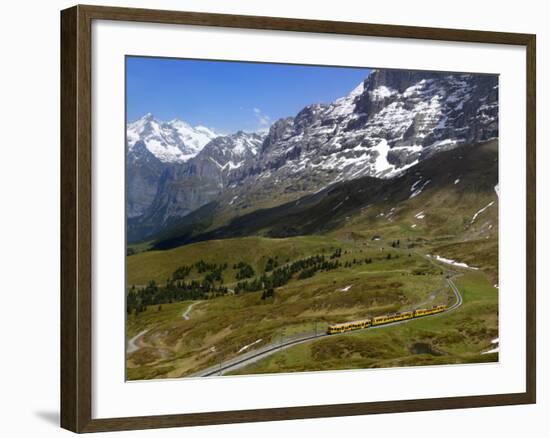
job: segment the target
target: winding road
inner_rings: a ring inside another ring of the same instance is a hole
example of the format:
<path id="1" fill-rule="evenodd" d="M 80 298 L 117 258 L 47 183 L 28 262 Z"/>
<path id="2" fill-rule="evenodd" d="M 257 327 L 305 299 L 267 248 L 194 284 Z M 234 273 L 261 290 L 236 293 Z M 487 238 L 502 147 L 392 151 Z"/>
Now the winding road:
<path id="1" fill-rule="evenodd" d="M 339 336 L 337 335 L 331 335 L 324 333 L 320 333 L 312 335 L 293 339 L 280 343 L 272 343 L 258 350 L 249 353 L 245 355 L 241 355 L 233 358 L 224 363 L 223 362 L 194 374 L 189 377 L 206 377 L 220 375 L 230 371 L 234 371 L 250 364 L 258 361 L 275 353 L 294 346 L 328 336 Z M 452 278 L 448 278 L 447 281 L 456 298 L 456 302 L 444 312 L 431 315 L 424 316 L 421 318 L 429 318 L 438 316 L 455 310 L 461 306 L 463 302 L 462 297 Z M 368 330 L 383 329 L 388 327 L 407 323 L 415 319 L 408 319 L 378 326 L 370 327 L 362 330 Z M 351 332 L 346 332 L 338 335 L 345 335 Z"/>
<path id="2" fill-rule="evenodd" d="M 126 352 L 129 354 L 134 352 L 140 349 L 142 347 L 138 343 L 142 336 L 146 334 L 150 329 L 145 329 L 136 335 L 127 342 L 127 347 Z M 202 301 L 196 301 L 198 302 L 191 303 L 186 309 L 182 315 L 183 319 L 188 320 L 190 319 L 190 313 L 192 309 L 195 305 L 200 303 Z"/>

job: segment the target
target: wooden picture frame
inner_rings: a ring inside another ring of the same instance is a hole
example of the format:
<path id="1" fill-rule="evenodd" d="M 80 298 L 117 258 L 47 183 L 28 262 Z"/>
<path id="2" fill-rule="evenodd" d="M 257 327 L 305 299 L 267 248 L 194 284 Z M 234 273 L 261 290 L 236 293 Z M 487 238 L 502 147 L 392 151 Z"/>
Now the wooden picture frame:
<path id="1" fill-rule="evenodd" d="M 536 200 L 535 196 L 536 174 L 535 140 L 536 136 L 536 79 L 535 75 L 536 35 L 526 34 L 310 20 L 283 18 L 88 6 L 79 5 L 61 12 L 61 427 L 76 432 L 90 432 L 298 419 L 508 405 L 535 403 L 536 399 Z M 527 190 L 526 283 L 526 391 L 522 393 L 326 405 L 169 415 L 92 419 L 92 256 L 92 158 L 91 153 L 92 113 L 91 71 L 92 67 L 91 28 L 93 20 L 106 20 L 287 31 L 364 36 L 515 45 L 525 46 L 527 87 L 526 100 Z"/>

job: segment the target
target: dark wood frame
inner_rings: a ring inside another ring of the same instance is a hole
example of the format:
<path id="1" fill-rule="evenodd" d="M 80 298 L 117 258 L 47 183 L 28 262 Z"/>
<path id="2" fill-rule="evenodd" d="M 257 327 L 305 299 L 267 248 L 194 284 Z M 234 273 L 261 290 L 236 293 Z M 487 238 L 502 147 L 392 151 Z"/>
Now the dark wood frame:
<path id="1" fill-rule="evenodd" d="M 536 174 L 536 36 L 531 34 L 509 33 L 296 19 L 90 6 L 80 5 L 61 11 L 61 426 L 75 432 L 90 432 L 297 419 L 507 405 L 536 403 L 536 201 L 535 196 Z M 91 24 L 93 20 L 110 20 L 276 30 L 385 37 L 517 45 L 526 47 L 527 157 L 527 253 L 526 392 L 494 395 L 456 397 L 249 410 L 119 418 L 92 419 L 92 363 L 91 228 L 92 163 L 91 148 L 91 41 Z"/>

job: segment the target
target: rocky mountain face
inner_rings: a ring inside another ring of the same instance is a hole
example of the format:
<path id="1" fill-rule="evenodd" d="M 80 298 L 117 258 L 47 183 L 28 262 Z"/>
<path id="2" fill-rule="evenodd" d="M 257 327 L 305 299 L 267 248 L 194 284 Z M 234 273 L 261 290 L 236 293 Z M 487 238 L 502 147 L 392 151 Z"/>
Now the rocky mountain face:
<path id="1" fill-rule="evenodd" d="M 161 174 L 167 165 L 150 152 L 143 141 L 139 140 L 133 146 L 132 150 L 127 150 L 126 161 L 126 210 L 128 219 L 138 217 L 143 214 L 153 201 L 156 195 Z"/>
<path id="2" fill-rule="evenodd" d="M 152 114 L 148 114 L 127 126 L 127 167 L 126 171 L 127 185 L 127 214 L 129 218 L 138 217 L 144 213 L 154 200 L 162 172 L 171 166 L 184 163 L 198 154 L 206 144 L 219 135 L 202 126 L 193 127 L 180 120 L 173 120 L 169 122 L 157 121 Z"/>
<path id="3" fill-rule="evenodd" d="M 218 137 L 208 143 L 197 155 L 183 163 L 179 164 L 172 163 L 163 167 L 161 172 L 157 179 L 156 191 L 151 202 L 139 217 L 130 218 L 128 229 L 129 239 L 148 235 L 154 232 L 171 220 L 185 215 L 222 195 L 223 191 L 235 180 L 239 179 L 240 169 L 246 169 L 254 162 L 264 139 L 265 134 L 239 132 L 231 135 Z"/>
<path id="4" fill-rule="evenodd" d="M 258 134 L 239 133 L 214 139 L 192 158 L 163 170 L 153 203 L 129 226 L 137 239 L 153 234 L 169 223 L 214 200 L 227 210 L 263 208 L 294 200 L 337 182 L 366 177 L 389 179 L 397 177 L 409 168 L 434 154 L 465 144 L 475 144 L 498 137 L 498 76 L 490 75 L 391 70 L 375 70 L 348 95 L 329 104 L 313 104 L 306 107 L 295 116 L 279 120 L 273 124 L 265 137 Z"/>
<path id="5" fill-rule="evenodd" d="M 290 174 L 303 171 L 335 174 L 336 178 L 342 180 L 361 176 L 392 177 L 434 152 L 454 147 L 460 144 L 478 143 L 498 136 L 498 80 L 497 76 L 464 74 L 451 74 L 389 70 L 379 70 L 374 72 L 348 96 L 328 105 L 317 104 L 306 107 L 295 117 L 282 120 L 274 125 L 262 148 L 261 171 L 287 169 Z"/>

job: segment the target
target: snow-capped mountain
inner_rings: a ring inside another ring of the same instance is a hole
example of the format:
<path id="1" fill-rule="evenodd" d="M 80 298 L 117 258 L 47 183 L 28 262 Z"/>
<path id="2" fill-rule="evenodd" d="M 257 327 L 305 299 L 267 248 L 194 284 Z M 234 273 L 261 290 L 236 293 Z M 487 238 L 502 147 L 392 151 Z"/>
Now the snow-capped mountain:
<path id="1" fill-rule="evenodd" d="M 142 233 L 146 230 L 154 230 L 161 226 L 169 219 L 183 216 L 207 203 L 221 195 L 226 187 L 239 175 L 240 170 L 249 168 L 255 160 L 265 137 L 266 133 L 249 133 L 240 131 L 231 135 L 218 137 L 211 141 L 194 157 L 183 163 L 165 165 L 157 180 L 157 187 L 155 195 L 147 208 L 143 210 L 138 221 L 133 221 L 133 227 Z M 129 236 L 132 237 L 133 233 L 129 228 Z"/>
<path id="2" fill-rule="evenodd" d="M 199 126 L 193 127 L 185 122 L 177 119 L 167 122 L 160 121 L 154 118 L 153 114 L 149 113 L 139 119 L 127 125 L 127 143 L 128 153 L 132 153 L 137 142 L 143 142 L 147 150 L 162 162 L 168 163 L 179 162 L 185 162 L 197 155 L 207 143 L 220 135 L 203 126 Z"/>
<path id="3" fill-rule="evenodd" d="M 208 143 L 194 161 L 195 163 L 200 160 L 208 160 L 217 166 L 218 169 L 224 173 L 237 169 L 253 162 L 255 158 L 258 154 L 266 133 L 248 133 L 241 131 L 231 135 L 219 137 Z"/>
<path id="4" fill-rule="evenodd" d="M 194 157 L 202 150 L 207 143 L 219 135 L 204 126 L 191 127 L 188 123 L 176 119 L 166 123 L 158 120 L 150 113 L 127 125 L 127 214 L 130 219 L 142 215 L 151 204 L 157 192 L 159 179 L 166 167 L 185 162 Z"/>
<path id="5" fill-rule="evenodd" d="M 318 173 L 328 172 L 335 173 L 335 179 L 348 179 L 362 176 L 393 177 L 432 153 L 467 143 L 476 143 L 498 136 L 498 80 L 495 75 L 451 74 L 389 70 L 379 70 L 374 72 L 346 97 L 328 105 L 316 104 L 306 107 L 295 117 L 278 121 L 272 128 L 262 151 L 261 163 L 264 169 L 287 169 L 291 174 L 304 171 Z"/>
<path id="6" fill-rule="evenodd" d="M 321 189 L 335 182 L 367 176 L 386 179 L 395 177 L 433 154 L 465 144 L 474 144 L 498 137 L 498 76 L 491 75 L 392 70 L 375 70 L 348 95 L 328 104 L 309 104 L 295 116 L 281 119 L 274 123 L 264 138 L 257 134 L 239 133 L 213 140 L 191 159 L 163 173 L 162 182 L 154 201 L 141 219 L 148 223 L 148 231 L 158 229 L 171 220 L 176 219 L 215 199 L 234 210 L 287 201 Z"/>

